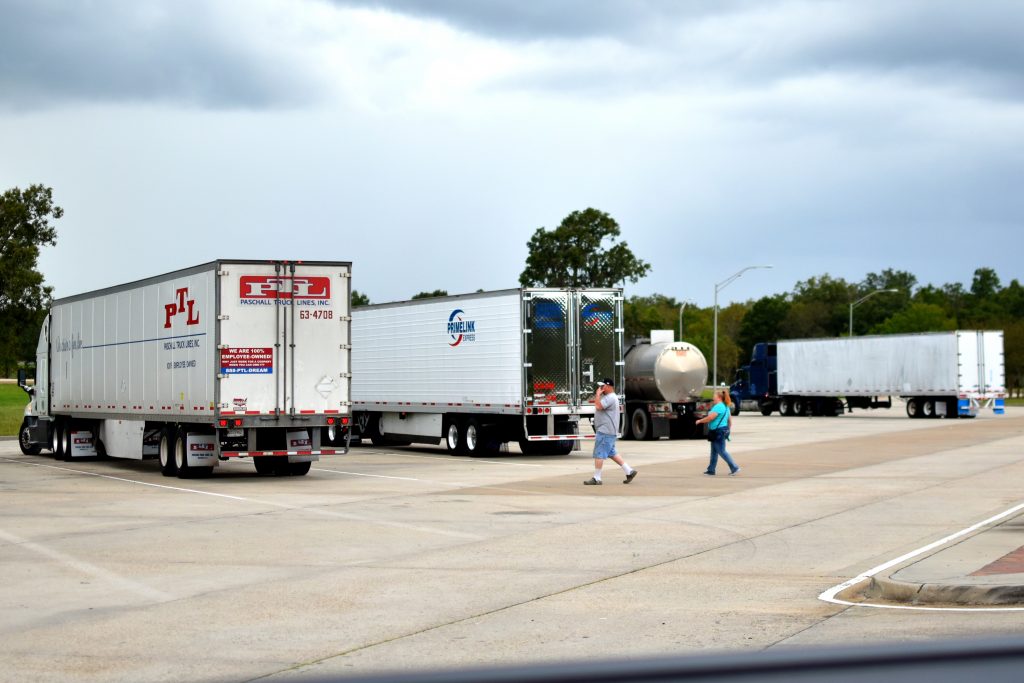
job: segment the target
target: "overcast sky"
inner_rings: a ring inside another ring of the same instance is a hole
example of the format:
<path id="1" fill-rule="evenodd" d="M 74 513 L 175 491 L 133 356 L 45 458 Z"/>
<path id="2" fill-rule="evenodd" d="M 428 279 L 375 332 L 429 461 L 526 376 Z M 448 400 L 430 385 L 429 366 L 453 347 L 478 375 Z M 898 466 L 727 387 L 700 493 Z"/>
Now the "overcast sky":
<path id="1" fill-rule="evenodd" d="M 789 290 L 796 281 L 826 272 L 853 281 L 888 267 L 910 270 L 924 283 L 967 282 L 977 266 L 993 266 L 1005 282 L 1024 275 L 1024 4 L 1018 0 L 672 1 L 646 0 L 435 0 L 431 1 L 229 0 L 0 0 L 0 189 L 43 182 L 65 209 L 57 247 L 45 248 L 40 265 L 58 298 L 220 258 L 351 260 L 355 287 L 380 303 L 439 288 L 455 292 L 516 287 L 530 236 L 537 227 L 554 228 L 569 212 L 591 206 L 610 213 L 622 227 L 622 238 L 653 270 L 626 294 L 662 293 L 708 306 L 716 283 L 749 264 L 774 264 L 774 270 L 749 272 L 722 292 L 721 302 Z"/>

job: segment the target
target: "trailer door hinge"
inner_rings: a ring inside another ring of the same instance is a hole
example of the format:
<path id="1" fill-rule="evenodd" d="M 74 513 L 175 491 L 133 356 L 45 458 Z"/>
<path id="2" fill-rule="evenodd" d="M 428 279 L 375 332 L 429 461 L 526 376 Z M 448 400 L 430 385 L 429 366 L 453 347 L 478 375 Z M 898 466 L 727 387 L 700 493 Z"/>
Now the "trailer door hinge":
<path id="1" fill-rule="evenodd" d="M 226 374 L 218 373 L 217 375 L 217 379 L 226 379 L 230 377 L 230 375 Z"/>
<path id="2" fill-rule="evenodd" d="M 344 278 L 351 278 L 351 272 L 347 271 L 339 273 L 339 277 Z"/>
<path id="3" fill-rule="evenodd" d="M 220 270 L 216 272 L 216 275 L 221 276 L 225 276 L 229 275 L 229 271 L 227 270 Z"/>
<path id="4" fill-rule="evenodd" d="M 230 346 L 226 344 L 221 344 L 216 347 L 219 350 L 227 349 L 231 347 Z"/>
<path id="5" fill-rule="evenodd" d="M 339 321 L 344 322 L 350 322 L 352 321 L 352 317 L 350 316 L 339 316 Z"/>
<path id="6" fill-rule="evenodd" d="M 225 314 L 221 314 L 217 316 L 217 320 L 230 320 L 230 316 Z"/>
<path id="7" fill-rule="evenodd" d="M 532 333 L 532 329 L 527 328 L 523 330 L 524 335 L 525 334 L 529 334 Z"/>
<path id="8" fill-rule="evenodd" d="M 352 349 L 352 345 L 348 344 L 341 344 L 340 346 L 339 344 L 339 349 L 344 350 L 350 350 Z"/>
<path id="9" fill-rule="evenodd" d="M 524 363 L 523 366 L 524 368 L 528 368 L 532 367 L 532 363 Z"/>
<path id="10" fill-rule="evenodd" d="M 339 373 L 339 377 L 344 378 L 350 378 L 352 377 L 352 373 L 348 372 L 341 372 L 343 373 Z"/>

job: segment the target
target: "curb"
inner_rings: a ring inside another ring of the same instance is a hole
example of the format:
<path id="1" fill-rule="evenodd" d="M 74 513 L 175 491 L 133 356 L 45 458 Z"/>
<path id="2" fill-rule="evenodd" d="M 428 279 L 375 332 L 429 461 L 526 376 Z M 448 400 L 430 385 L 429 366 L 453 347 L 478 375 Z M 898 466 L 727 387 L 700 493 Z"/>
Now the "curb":
<path id="1" fill-rule="evenodd" d="M 983 586 L 963 584 L 917 583 L 900 581 L 887 577 L 876 577 L 871 578 L 869 585 L 861 594 L 864 598 L 919 605 L 950 604 L 972 606 L 1007 605 L 1019 605 L 1024 603 L 1024 585 L 997 585 Z"/>

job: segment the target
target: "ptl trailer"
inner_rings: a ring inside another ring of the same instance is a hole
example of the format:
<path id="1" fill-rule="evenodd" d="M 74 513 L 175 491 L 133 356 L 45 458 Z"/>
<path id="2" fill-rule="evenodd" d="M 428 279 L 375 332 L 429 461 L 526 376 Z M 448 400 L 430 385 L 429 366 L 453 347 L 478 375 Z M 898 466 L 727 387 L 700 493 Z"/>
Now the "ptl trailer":
<path id="1" fill-rule="evenodd" d="M 42 327 L 37 348 L 36 382 L 20 433 L 21 451 L 31 455 L 50 448 L 60 460 L 97 455 L 136 459 L 157 455 L 163 475 L 185 477 L 210 473 L 219 462 L 234 457 L 251 457 L 258 473 L 304 475 L 321 454 L 347 453 L 350 415 L 350 262 L 220 260 L 187 269 L 55 301 Z"/>
<path id="2" fill-rule="evenodd" d="M 905 399 L 907 415 L 914 418 L 951 416 L 974 417 L 983 405 L 992 407 L 997 415 L 1004 413 L 1005 381 L 1003 331 L 952 331 L 946 332 L 785 341 L 755 344 L 750 365 L 740 368 L 738 380 L 730 391 L 767 416 L 777 409 L 781 415 L 839 415 L 846 409 L 891 407 L 893 395 Z"/>
<path id="3" fill-rule="evenodd" d="M 537 289 L 527 288 L 461 295 L 361 307 L 353 311 L 353 399 L 356 430 L 376 443 L 445 443 L 449 452 L 479 455 L 495 451 L 508 441 L 518 442 L 523 453 L 568 454 L 581 439 L 594 437 L 580 434 L 579 419 L 593 416 L 596 382 L 610 376 L 621 394 L 623 383 L 622 336 L 622 295 L 619 289 Z"/>

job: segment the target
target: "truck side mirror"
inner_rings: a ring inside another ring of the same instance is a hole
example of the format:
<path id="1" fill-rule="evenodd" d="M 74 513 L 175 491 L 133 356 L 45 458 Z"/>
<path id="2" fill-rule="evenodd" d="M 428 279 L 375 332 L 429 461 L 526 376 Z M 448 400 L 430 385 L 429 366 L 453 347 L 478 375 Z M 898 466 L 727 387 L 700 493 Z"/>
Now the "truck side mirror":
<path id="1" fill-rule="evenodd" d="M 18 376 L 17 374 L 18 384 L 19 388 L 26 392 L 30 397 L 34 396 L 34 388 L 29 387 L 27 384 L 27 374 L 26 370 L 22 368 L 18 370 Z"/>

